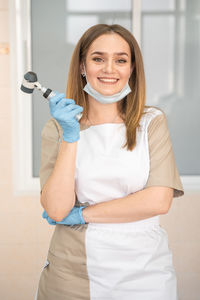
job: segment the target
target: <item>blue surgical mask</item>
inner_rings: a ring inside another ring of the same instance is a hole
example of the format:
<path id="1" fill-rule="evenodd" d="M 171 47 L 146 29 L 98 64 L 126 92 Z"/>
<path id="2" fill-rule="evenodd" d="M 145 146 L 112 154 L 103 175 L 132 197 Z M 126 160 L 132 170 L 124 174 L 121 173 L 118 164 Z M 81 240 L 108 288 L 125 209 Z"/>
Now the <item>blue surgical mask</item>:
<path id="1" fill-rule="evenodd" d="M 130 87 L 128 83 L 128 81 L 121 91 L 115 94 L 109 96 L 103 95 L 97 91 L 93 88 L 92 87 L 88 81 L 83 90 L 89 94 L 91 96 L 101 103 L 106 104 L 113 103 L 119 101 L 129 94 L 131 91 Z"/>

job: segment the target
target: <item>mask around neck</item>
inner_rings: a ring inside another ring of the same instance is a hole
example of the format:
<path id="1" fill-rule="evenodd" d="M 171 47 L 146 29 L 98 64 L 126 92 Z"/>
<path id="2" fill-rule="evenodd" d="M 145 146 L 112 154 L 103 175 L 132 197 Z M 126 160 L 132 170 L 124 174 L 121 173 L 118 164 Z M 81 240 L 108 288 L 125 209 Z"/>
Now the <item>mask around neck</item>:
<path id="1" fill-rule="evenodd" d="M 88 81 L 87 82 L 87 83 L 83 89 L 86 92 L 95 99 L 101 103 L 106 104 L 113 103 L 119 101 L 128 95 L 131 91 L 130 87 L 128 83 L 128 81 L 121 91 L 115 94 L 108 96 L 103 95 L 97 91 L 93 88 L 92 87 Z"/>

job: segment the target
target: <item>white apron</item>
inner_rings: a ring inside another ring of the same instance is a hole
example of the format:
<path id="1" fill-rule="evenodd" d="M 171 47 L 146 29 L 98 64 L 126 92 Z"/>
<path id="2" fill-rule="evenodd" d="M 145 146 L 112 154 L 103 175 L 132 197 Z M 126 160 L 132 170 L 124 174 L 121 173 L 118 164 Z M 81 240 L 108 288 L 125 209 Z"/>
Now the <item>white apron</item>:
<path id="1" fill-rule="evenodd" d="M 90 290 L 91 300 L 98 299 L 133 300 L 176 300 L 177 296 L 175 271 L 173 267 L 171 252 L 168 247 L 168 240 L 167 233 L 159 226 L 159 216 L 135 222 L 116 224 L 89 223 L 87 227 L 85 245 L 86 245 L 87 267 L 90 283 Z M 142 127 L 138 130 L 137 137 L 137 147 L 132 151 L 127 151 L 126 148 L 122 148 L 125 142 L 125 133 L 126 129 L 124 124 L 105 124 L 93 126 L 81 132 L 81 137 L 78 146 L 76 172 L 76 191 L 78 199 L 82 203 L 87 202 L 93 204 L 118 198 L 120 198 L 143 189 L 147 181 L 149 173 L 149 154 L 147 129 L 150 122 L 154 116 L 161 114 L 159 110 L 151 109 L 151 113 L 144 115 L 140 123 Z"/>

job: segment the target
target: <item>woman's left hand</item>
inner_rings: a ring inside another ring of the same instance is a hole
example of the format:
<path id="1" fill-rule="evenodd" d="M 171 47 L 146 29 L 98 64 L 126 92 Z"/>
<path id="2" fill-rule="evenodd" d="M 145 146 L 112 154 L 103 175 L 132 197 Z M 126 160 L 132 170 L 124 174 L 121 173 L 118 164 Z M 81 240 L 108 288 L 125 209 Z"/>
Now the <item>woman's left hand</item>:
<path id="1" fill-rule="evenodd" d="M 43 218 L 47 220 L 50 225 L 54 225 L 59 224 L 68 225 L 85 224 L 85 221 L 82 214 L 82 209 L 86 207 L 84 206 L 80 207 L 76 207 L 74 206 L 73 208 L 67 216 L 61 221 L 57 222 L 50 218 L 47 214 L 45 210 L 44 211 L 42 215 Z"/>

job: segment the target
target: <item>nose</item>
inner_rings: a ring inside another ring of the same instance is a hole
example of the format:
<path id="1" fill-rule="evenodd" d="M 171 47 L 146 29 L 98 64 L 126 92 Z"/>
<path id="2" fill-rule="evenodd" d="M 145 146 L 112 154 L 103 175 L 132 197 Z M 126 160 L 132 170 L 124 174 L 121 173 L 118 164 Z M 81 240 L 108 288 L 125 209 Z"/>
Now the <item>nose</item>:
<path id="1" fill-rule="evenodd" d="M 114 63 L 112 59 L 109 60 L 109 59 L 106 61 L 105 62 L 103 70 L 105 73 L 114 73 Z"/>

